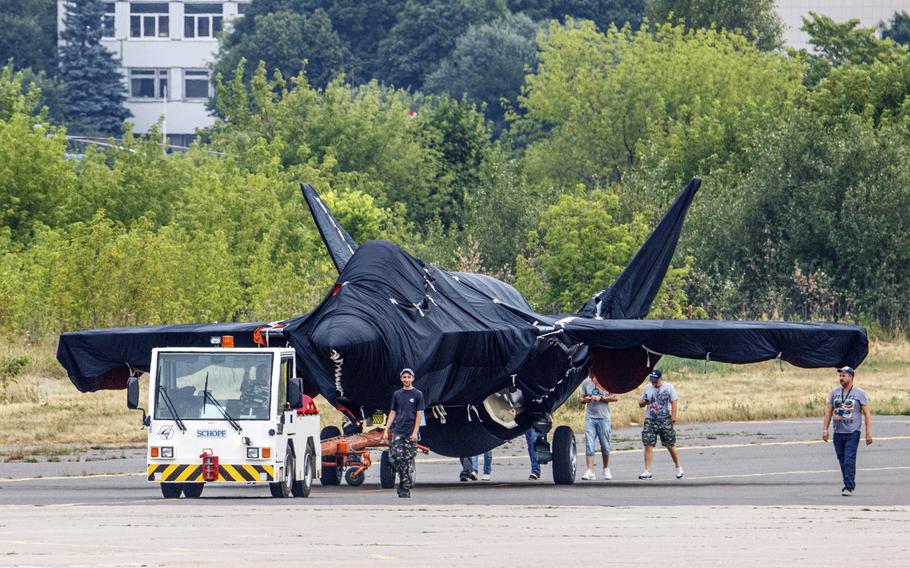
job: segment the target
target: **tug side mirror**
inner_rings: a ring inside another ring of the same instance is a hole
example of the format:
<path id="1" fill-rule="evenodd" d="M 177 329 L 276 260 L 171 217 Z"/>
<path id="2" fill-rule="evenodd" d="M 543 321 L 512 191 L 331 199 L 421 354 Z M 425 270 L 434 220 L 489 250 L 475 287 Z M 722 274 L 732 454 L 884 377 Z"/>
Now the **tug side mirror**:
<path id="1" fill-rule="evenodd" d="M 303 378 L 289 378 L 287 386 L 287 401 L 291 409 L 300 409 L 303 405 Z"/>
<path id="2" fill-rule="evenodd" d="M 137 409 L 139 404 L 139 378 L 132 376 L 128 378 L 127 389 L 127 405 L 129 409 Z"/>

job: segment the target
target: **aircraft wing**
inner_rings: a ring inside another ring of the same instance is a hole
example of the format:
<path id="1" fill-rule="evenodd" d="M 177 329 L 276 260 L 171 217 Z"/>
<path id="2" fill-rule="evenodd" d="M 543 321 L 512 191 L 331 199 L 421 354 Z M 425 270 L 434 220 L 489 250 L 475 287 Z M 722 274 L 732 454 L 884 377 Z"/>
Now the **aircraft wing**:
<path id="1" fill-rule="evenodd" d="M 268 323 L 216 323 L 210 324 L 167 325 L 100 329 L 65 333 L 61 334 L 57 352 L 57 359 L 66 370 L 70 379 L 79 391 L 86 392 L 107 389 L 126 389 L 127 378 L 135 371 L 148 372 L 150 368 L 152 349 L 158 347 L 211 347 L 211 337 L 232 336 L 236 347 L 255 347 L 254 332 Z"/>
<path id="2" fill-rule="evenodd" d="M 673 320 L 600 320 L 576 317 L 561 320 L 562 329 L 573 342 L 586 344 L 590 349 L 595 374 L 612 384 L 614 392 L 627 392 L 637 387 L 662 355 L 739 364 L 778 359 L 799 367 L 809 368 L 859 366 L 868 354 L 868 341 L 865 329 L 859 326 L 842 324 L 759 321 Z"/>

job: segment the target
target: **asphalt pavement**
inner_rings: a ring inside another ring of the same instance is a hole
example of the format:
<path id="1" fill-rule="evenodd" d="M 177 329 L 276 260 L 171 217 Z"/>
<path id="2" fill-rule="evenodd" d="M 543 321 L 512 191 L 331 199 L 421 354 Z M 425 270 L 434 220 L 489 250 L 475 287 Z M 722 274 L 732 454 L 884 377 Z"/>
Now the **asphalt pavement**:
<path id="1" fill-rule="evenodd" d="M 599 562 L 610 566 L 638 563 L 667 545 L 685 553 L 674 558 L 674 566 L 695 566 L 719 562 L 742 566 L 775 566 L 796 561 L 805 566 L 830 565 L 830 547 L 837 544 L 837 531 L 850 528 L 850 538 L 862 538 L 866 559 L 880 566 L 907 566 L 910 503 L 910 416 L 874 417 L 875 443 L 859 447 L 856 495 L 842 498 L 840 476 L 832 445 L 819 440 L 820 420 L 680 425 L 678 441 L 686 478 L 676 480 L 669 455 L 659 447 L 655 454 L 654 480 L 638 480 L 643 460 L 637 428 L 615 430 L 611 481 L 602 480 L 598 455 L 597 481 L 581 482 L 583 455 L 575 485 L 555 486 L 547 465 L 540 481 L 528 481 L 529 464 L 523 439 L 496 449 L 492 481 L 458 482 L 458 460 L 432 454 L 418 459 L 417 483 L 411 500 L 398 500 L 394 491 L 379 488 L 378 466 L 369 470 L 363 486 L 315 487 L 309 499 L 272 499 L 266 487 L 207 487 L 201 499 L 164 500 L 157 486 L 144 480 L 144 450 L 94 450 L 49 461 L 0 464 L 0 566 L 248 565 L 287 559 L 288 549 L 274 546 L 287 539 L 310 564 L 322 565 L 348 561 L 366 564 L 429 562 L 444 565 L 493 560 L 494 565 L 551 566 L 557 560 L 584 555 L 585 548 L 607 546 L 611 552 Z"/>

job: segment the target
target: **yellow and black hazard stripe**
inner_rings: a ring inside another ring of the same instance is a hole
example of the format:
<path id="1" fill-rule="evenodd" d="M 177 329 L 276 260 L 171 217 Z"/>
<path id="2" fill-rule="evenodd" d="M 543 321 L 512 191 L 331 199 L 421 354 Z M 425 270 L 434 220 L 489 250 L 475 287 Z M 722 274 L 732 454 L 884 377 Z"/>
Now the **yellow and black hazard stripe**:
<path id="1" fill-rule="evenodd" d="M 203 473 L 201 464 L 149 464 L 148 469 L 148 481 L 173 482 L 204 482 Z M 231 482 L 274 481 L 274 467 L 270 465 L 240 465 L 220 464 L 217 482 Z"/>

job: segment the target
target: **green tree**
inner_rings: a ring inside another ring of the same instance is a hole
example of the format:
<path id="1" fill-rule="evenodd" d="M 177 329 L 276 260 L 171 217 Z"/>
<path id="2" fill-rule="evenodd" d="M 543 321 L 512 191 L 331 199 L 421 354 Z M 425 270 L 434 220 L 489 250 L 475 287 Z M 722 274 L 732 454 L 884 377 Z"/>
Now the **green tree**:
<path id="1" fill-rule="evenodd" d="M 604 35 L 587 23 L 569 26 L 551 25 L 549 35 L 541 40 L 540 62 L 536 73 L 528 76 L 526 90 L 520 101 L 527 114 L 517 123 L 520 130 L 535 133 L 525 155 L 530 181 L 570 188 L 580 182 L 595 188 L 624 178 L 645 159 L 650 167 L 659 167 L 661 174 L 640 188 L 649 191 L 650 205 L 666 206 L 686 180 L 732 160 L 741 148 L 751 143 L 754 134 L 786 119 L 787 111 L 803 93 L 801 63 L 778 54 L 760 51 L 744 37 L 724 30 L 690 30 L 666 24 L 652 30 L 611 29 Z"/>
<path id="2" fill-rule="evenodd" d="M 492 20 L 507 14 L 505 0 L 432 0 L 426 1 L 408 0 L 402 8 L 395 25 L 379 45 L 379 59 L 384 62 L 383 68 L 377 71 L 377 78 L 401 88 L 420 89 L 424 78 L 435 70 L 439 63 L 450 54 L 455 47 L 456 39 L 472 25 Z"/>
<path id="3" fill-rule="evenodd" d="M 245 76 L 248 80 L 259 61 L 264 62 L 269 71 L 279 71 L 283 77 L 290 78 L 305 72 L 311 85 L 323 87 L 345 68 L 350 58 L 350 53 L 333 28 L 332 21 L 326 12 L 320 9 L 307 13 L 297 12 L 287 9 L 259 14 L 265 7 L 253 5 L 257 10 L 247 14 L 242 19 L 244 25 L 239 25 L 228 34 L 221 47 L 215 68 L 222 75 L 230 75 L 243 60 L 251 62 L 252 66 L 247 66 Z"/>
<path id="4" fill-rule="evenodd" d="M 544 211 L 537 229 L 529 235 L 525 255 L 519 256 L 515 284 L 538 309 L 565 313 L 576 312 L 593 293 L 612 285 L 647 237 L 649 231 L 643 217 L 637 216 L 625 224 L 620 219 L 620 199 L 617 193 L 607 189 L 591 191 L 587 196 L 580 185 L 574 193 L 561 195 L 557 202 Z M 686 304 L 682 286 L 687 268 L 670 269 L 656 303 L 658 315 L 682 315 L 682 307 Z"/>
<path id="5" fill-rule="evenodd" d="M 55 0 L 0 0 L 0 61 L 14 60 L 17 69 L 30 68 L 37 72 L 55 73 L 56 65 L 57 35 L 56 4 Z"/>
<path id="6" fill-rule="evenodd" d="M 465 97 L 484 109 L 486 116 L 496 124 L 497 132 L 505 128 L 505 111 L 503 104 L 516 105 L 526 71 L 532 68 L 536 60 L 536 34 L 540 28 L 524 14 L 516 14 L 485 24 L 472 26 L 457 40 L 455 49 L 426 80 L 424 87 L 427 91 L 448 94 L 455 98 Z"/>
<path id="7" fill-rule="evenodd" d="M 654 22 L 684 22 L 688 28 L 708 28 L 712 26 L 733 31 L 738 31 L 753 40 L 760 49 L 769 50 L 781 47 L 783 39 L 783 23 L 776 11 L 775 0 L 646 0 L 648 18 Z"/>
<path id="8" fill-rule="evenodd" d="M 627 23 L 636 29 L 641 24 L 645 11 L 645 0 L 508 0 L 508 6 L 513 13 L 521 13 L 535 20 L 548 20 L 555 19 L 564 22 L 567 16 L 577 20 L 592 20 L 600 30 L 605 31 L 612 25 L 622 28 Z"/>
<path id="9" fill-rule="evenodd" d="M 100 0 L 85 0 L 78 2 L 68 0 L 65 4 L 63 27 L 60 37 L 63 42 L 59 49 L 60 79 L 63 85 L 63 100 L 66 121 L 71 132 L 82 134 L 115 134 L 120 132 L 123 123 L 130 115 L 123 105 L 127 97 L 121 73 L 114 55 L 101 45 L 102 21 L 106 4 Z"/>
<path id="10" fill-rule="evenodd" d="M 803 18 L 802 30 L 809 34 L 809 41 L 815 52 L 802 54 L 809 66 L 806 75 L 806 85 L 813 86 L 817 84 L 834 68 L 850 64 L 869 64 L 878 59 L 889 56 L 902 47 L 890 40 L 881 40 L 876 37 L 875 27 L 861 28 L 858 18 L 839 23 L 826 16 L 811 12 L 809 18 Z"/>
<path id="11" fill-rule="evenodd" d="M 893 17 L 887 22 L 880 22 L 879 27 L 882 39 L 889 39 L 895 42 L 906 46 L 910 44 L 910 15 L 905 11 L 894 12 Z"/>

